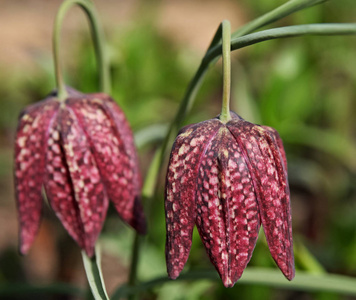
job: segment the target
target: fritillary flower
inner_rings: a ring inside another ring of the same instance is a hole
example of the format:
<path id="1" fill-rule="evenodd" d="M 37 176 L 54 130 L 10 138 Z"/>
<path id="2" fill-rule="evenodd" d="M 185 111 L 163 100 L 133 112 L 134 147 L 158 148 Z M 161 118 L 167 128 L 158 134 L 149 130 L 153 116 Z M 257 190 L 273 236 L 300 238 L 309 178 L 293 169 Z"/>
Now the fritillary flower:
<path id="1" fill-rule="evenodd" d="M 225 286 L 231 288 L 241 276 L 249 261 L 256 243 L 261 223 L 263 227 L 272 257 L 285 276 L 290 280 L 295 276 L 292 235 L 289 185 L 288 187 L 286 158 L 282 142 L 278 134 L 273 128 L 251 124 L 232 112 L 233 118 L 225 124 L 218 118 L 187 126 L 180 131 L 172 148 L 166 180 L 165 204 L 167 237 L 166 242 L 166 256 L 168 276 L 173 279 L 179 276 L 187 260 L 191 248 L 193 227 L 196 225 L 210 259 L 217 270 Z"/>
<path id="2" fill-rule="evenodd" d="M 27 253 L 37 233 L 40 224 L 42 205 L 42 188 L 48 198 L 48 202 L 68 233 L 89 256 L 93 256 L 95 243 L 104 223 L 110 199 L 122 219 L 140 233 L 145 233 L 146 225 L 140 200 L 141 183 L 136 152 L 131 131 L 122 111 L 110 97 L 104 94 L 83 94 L 68 88 L 68 98 L 60 102 L 54 92 L 44 100 L 26 108 L 20 115 L 15 148 L 15 185 L 20 227 L 20 253 Z"/>

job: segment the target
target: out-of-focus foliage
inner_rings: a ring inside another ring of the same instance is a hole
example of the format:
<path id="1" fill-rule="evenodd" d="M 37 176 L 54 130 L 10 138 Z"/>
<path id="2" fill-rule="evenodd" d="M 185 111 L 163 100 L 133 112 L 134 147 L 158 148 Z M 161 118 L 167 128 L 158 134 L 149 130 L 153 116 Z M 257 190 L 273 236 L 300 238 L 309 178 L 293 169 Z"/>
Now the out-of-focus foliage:
<path id="1" fill-rule="evenodd" d="M 342 37 L 306 37 L 272 41 L 250 47 L 233 56 L 232 109 L 246 119 L 276 128 L 284 141 L 287 154 L 291 192 L 294 232 L 297 246 L 303 243 L 310 253 L 306 254 L 296 247 L 296 258 L 297 268 L 316 272 L 324 271 L 356 276 L 356 87 L 356 37 L 346 36 Z M 156 124 L 168 124 L 173 117 L 186 88 L 198 66 L 201 58 L 182 45 L 174 44 L 174 37 L 162 37 L 147 17 L 143 23 L 133 23 L 128 27 L 114 29 L 109 33 L 113 80 L 113 96 L 123 108 L 135 132 Z M 225 289 L 220 282 L 199 281 L 188 283 L 170 283 L 147 294 L 144 299 L 300 299 L 350 299 L 337 295 L 283 291 L 261 286 L 244 286 L 237 283 L 233 289 Z M 53 87 L 54 83 L 50 58 L 39 61 L 43 72 L 35 74 L 18 73 L 7 76 L 2 73 L 0 80 L 0 133 L 9 141 L 15 129 L 16 117 L 21 107 L 44 97 Z M 144 244 L 140 267 L 141 280 L 165 274 L 164 250 L 165 238 L 165 227 L 163 205 L 164 174 L 161 174 L 157 196 L 150 205 L 149 216 L 149 234 Z M 355 22 L 356 2 L 352 0 L 330 1 L 331 2 L 297 13 L 276 25 L 280 26 L 307 23 L 336 22 Z M 196 102 L 185 123 L 197 122 L 216 116 L 220 111 L 221 81 L 219 65 L 209 73 Z M 94 56 L 90 41 L 85 39 L 78 42 L 76 66 L 67 70 L 67 83 L 84 92 L 93 92 L 97 89 Z M 128 267 L 133 233 L 120 222 L 112 211 L 102 234 L 103 250 Z M 191 253 L 185 270 L 211 268 L 198 234 L 195 230 Z M 241 1 L 252 18 L 276 7 L 285 1 L 252 0 Z M 275 267 L 263 238 L 258 240 L 250 265 L 258 266 Z M 142 169 L 146 170 L 156 145 L 156 141 L 139 150 Z M 7 150 L 0 150 L 0 176 L 10 176 L 11 172 Z M 8 265 L 0 270 L 0 282 L 17 281 L 16 277 L 6 278 Z M 303 263 L 311 253 L 316 265 Z"/>

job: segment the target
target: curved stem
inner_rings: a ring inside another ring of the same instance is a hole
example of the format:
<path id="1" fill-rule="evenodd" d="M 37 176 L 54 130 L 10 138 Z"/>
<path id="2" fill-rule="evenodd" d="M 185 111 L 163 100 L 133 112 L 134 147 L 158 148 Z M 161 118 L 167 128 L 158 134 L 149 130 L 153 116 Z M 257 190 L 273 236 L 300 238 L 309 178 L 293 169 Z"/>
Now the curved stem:
<path id="1" fill-rule="evenodd" d="M 62 3 L 59 9 L 55 19 L 53 35 L 53 50 L 55 73 L 56 82 L 58 93 L 58 99 L 63 100 L 67 97 L 67 93 L 62 74 L 61 66 L 59 58 L 60 38 L 60 32 L 64 18 L 67 12 L 72 6 L 77 5 L 83 9 L 87 16 L 90 24 L 93 41 L 95 49 L 96 56 L 99 74 L 100 86 L 100 90 L 109 94 L 111 87 L 108 61 L 105 55 L 104 46 L 104 39 L 103 34 L 99 25 L 95 10 L 92 2 L 88 0 L 67 0 Z"/>
<path id="2" fill-rule="evenodd" d="M 223 123 L 227 123 L 231 119 L 230 110 L 230 103 L 231 81 L 231 26 L 229 21 L 225 20 L 222 23 L 222 51 L 223 73 L 223 85 L 222 106 L 222 110 L 219 118 Z"/>
<path id="3" fill-rule="evenodd" d="M 135 233 L 134 243 L 133 247 L 133 251 L 131 259 L 130 272 L 129 274 L 128 285 L 132 287 L 136 285 L 137 276 L 137 272 L 139 259 L 139 255 L 140 245 L 142 242 L 142 237 L 139 235 Z M 135 299 L 135 297 L 136 296 L 132 295 L 127 299 L 132 300 L 130 299 Z"/>

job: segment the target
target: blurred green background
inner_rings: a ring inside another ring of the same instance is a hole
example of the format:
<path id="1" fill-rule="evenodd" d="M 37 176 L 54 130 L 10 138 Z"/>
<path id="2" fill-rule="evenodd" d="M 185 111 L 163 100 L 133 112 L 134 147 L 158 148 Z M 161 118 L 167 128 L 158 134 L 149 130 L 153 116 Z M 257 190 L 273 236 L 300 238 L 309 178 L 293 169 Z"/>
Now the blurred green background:
<path id="1" fill-rule="evenodd" d="M 356 277 L 356 36 L 338 37 L 305 37 L 266 42 L 233 53 L 232 78 L 232 109 L 249 121 L 271 126 L 278 130 L 284 142 L 288 160 L 297 269 L 315 273 L 328 272 Z M 126 113 L 135 133 L 143 175 L 168 124 L 173 118 L 187 86 L 194 74 L 219 22 L 224 19 L 230 19 L 233 31 L 246 22 L 280 5 L 285 1 L 256 0 L 124 1 L 95 1 L 106 32 L 113 76 L 113 96 Z M 20 257 L 17 253 L 17 225 L 12 172 L 13 146 L 18 114 L 25 106 L 44 98 L 54 87 L 54 79 L 51 52 L 51 31 L 55 13 L 61 1 L 31 0 L 3 0 L 0 4 L 0 275 L 0 285 L 20 284 L 17 293 L 25 285 L 37 286 L 58 282 L 67 282 L 79 287 L 87 288 L 79 250 L 66 233 L 48 207 L 44 208 L 44 217 L 39 235 L 28 256 Z M 310 293 L 287 291 L 268 287 L 237 284 L 231 289 L 225 289 L 220 282 L 199 281 L 188 283 L 170 283 L 144 294 L 145 299 L 356 299 L 329 293 Z M 67 84 L 84 92 L 94 92 L 98 88 L 94 54 L 83 14 L 75 8 L 66 20 L 63 32 L 62 57 L 65 67 Z M 101 238 L 103 246 L 103 271 L 109 293 L 126 280 L 133 237 L 133 232 L 120 221 L 114 211 L 110 210 Z M 140 279 L 148 279 L 165 274 L 164 245 L 165 228 L 163 202 L 164 172 L 161 173 L 159 191 L 149 212 L 149 230 L 140 264 Z M 297 13 L 277 23 L 272 27 L 309 23 L 356 22 L 356 1 L 352 0 L 332 1 Z M 183 123 L 199 122 L 219 115 L 222 89 L 221 65 L 217 64 L 208 74 L 191 112 Z M 185 270 L 212 269 L 196 231 L 192 250 Z M 275 267 L 262 234 L 259 239 L 249 266 Z M 45 295 L 23 294 L 17 297 L 15 293 L 0 299 L 73 299 L 66 296 L 53 296 L 50 292 Z"/>

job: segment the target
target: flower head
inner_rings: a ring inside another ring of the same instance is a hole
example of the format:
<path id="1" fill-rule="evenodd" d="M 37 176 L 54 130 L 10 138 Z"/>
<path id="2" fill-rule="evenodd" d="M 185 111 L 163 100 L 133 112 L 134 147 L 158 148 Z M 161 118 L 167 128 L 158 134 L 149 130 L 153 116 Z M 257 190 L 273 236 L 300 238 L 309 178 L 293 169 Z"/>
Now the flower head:
<path id="1" fill-rule="evenodd" d="M 140 192 L 141 184 L 136 152 L 131 131 L 122 111 L 110 97 L 104 94 L 83 94 L 68 88 L 68 98 L 61 103 L 54 93 L 42 101 L 26 108 L 20 115 L 15 148 L 15 174 L 16 194 L 20 225 L 20 253 L 27 253 L 35 237 L 39 227 L 42 207 L 41 191 L 43 186 L 50 205 L 70 235 L 89 256 L 93 256 L 95 243 L 103 225 L 110 198 L 122 219 L 141 233 L 145 233 L 146 225 L 140 200 Z"/>
<path id="2" fill-rule="evenodd" d="M 210 259 L 217 270 L 225 286 L 230 288 L 240 278 L 250 259 L 255 246 L 259 230 L 262 223 L 272 257 L 285 276 L 290 280 L 294 277 L 294 258 L 293 253 L 289 188 L 287 178 L 286 160 L 282 142 L 278 134 L 273 128 L 251 124 L 232 112 L 233 118 L 225 124 L 217 118 L 184 127 L 177 136 L 171 154 L 167 173 L 165 202 L 167 235 L 166 244 L 166 257 L 168 274 L 173 279 L 177 278 L 186 263 L 191 248 L 193 227 L 196 225 Z"/>

